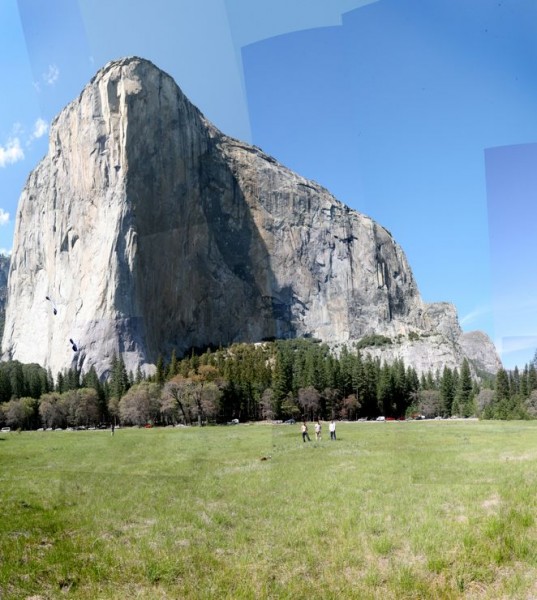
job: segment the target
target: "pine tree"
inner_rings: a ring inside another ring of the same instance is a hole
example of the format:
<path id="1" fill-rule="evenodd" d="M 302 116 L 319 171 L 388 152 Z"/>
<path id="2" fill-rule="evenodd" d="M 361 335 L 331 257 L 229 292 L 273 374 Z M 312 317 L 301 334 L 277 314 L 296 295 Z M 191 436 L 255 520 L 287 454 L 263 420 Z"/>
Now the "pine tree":
<path id="1" fill-rule="evenodd" d="M 399 417 L 404 415 L 408 406 L 410 405 L 410 400 L 404 362 L 402 359 L 396 359 L 391 367 L 393 387 L 393 399 L 395 412 L 395 416 Z"/>
<path id="2" fill-rule="evenodd" d="M 178 363 L 176 355 L 175 348 L 172 352 L 172 353 L 167 373 L 167 379 L 171 379 L 173 377 L 178 374 Z"/>
<path id="3" fill-rule="evenodd" d="M 276 352 L 274 370 L 273 369 L 272 387 L 274 395 L 274 399 L 278 408 L 281 406 L 281 402 L 291 390 L 292 382 L 292 358 L 285 344 L 277 345 Z"/>
<path id="4" fill-rule="evenodd" d="M 339 386 L 340 384 L 340 391 L 343 397 L 346 397 L 354 392 L 355 387 L 353 379 L 353 373 L 354 361 L 346 346 L 343 346 L 339 359 L 340 371 Z"/>
<path id="5" fill-rule="evenodd" d="M 156 367 L 155 378 L 155 382 L 160 385 L 163 385 L 165 381 L 165 370 L 164 361 L 162 355 L 159 355 L 157 360 Z"/>
<path id="6" fill-rule="evenodd" d="M 508 376 L 507 371 L 502 368 L 498 370 L 496 375 L 495 390 L 495 402 L 497 403 L 508 400 L 510 396 L 509 380 Z"/>
<path id="7" fill-rule="evenodd" d="M 509 372 L 510 390 L 510 395 L 515 395 L 519 394 L 520 390 L 520 375 L 519 370 L 517 366 L 515 366 L 514 370 Z"/>
<path id="8" fill-rule="evenodd" d="M 381 414 L 387 416 L 393 416 L 394 406 L 395 406 L 394 399 L 394 393 L 395 389 L 393 375 L 392 371 L 389 365 L 385 362 L 381 367 L 378 382 L 377 393 L 378 407 Z"/>
<path id="9" fill-rule="evenodd" d="M 8 402 L 11 398 L 12 394 L 12 391 L 10 379 L 8 375 L 3 368 L 2 369 L 0 365 L 0 403 Z"/>
<path id="10" fill-rule="evenodd" d="M 57 375 L 56 382 L 55 391 L 61 394 L 65 391 L 64 380 L 63 374 L 59 371 Z"/>
<path id="11" fill-rule="evenodd" d="M 365 401 L 366 391 L 366 379 L 364 366 L 361 354 L 359 350 L 357 350 L 356 355 L 353 361 L 352 380 L 352 385 L 354 393 L 361 408 L 363 410 L 363 405 Z"/>
<path id="12" fill-rule="evenodd" d="M 465 357 L 462 364 L 460 376 L 455 395 L 455 403 L 457 406 L 458 411 L 461 415 L 466 417 L 471 416 L 475 412 L 473 404 L 472 389 L 473 385 L 468 361 Z"/>
<path id="13" fill-rule="evenodd" d="M 129 388 L 129 380 L 125 365 L 122 356 L 118 358 L 115 354 L 112 359 L 111 370 L 111 375 L 109 380 L 110 392 L 110 397 L 119 401 Z"/>
<path id="14" fill-rule="evenodd" d="M 445 366 L 444 367 L 440 383 L 440 392 L 442 400 L 443 412 L 443 416 L 447 417 L 452 415 L 453 402 L 455 397 L 455 390 L 454 386 L 453 373 L 449 367 Z"/>
<path id="15" fill-rule="evenodd" d="M 526 364 L 522 373 L 520 377 L 520 394 L 523 399 L 525 399 L 529 397 L 528 383 L 528 365 Z"/>
<path id="16" fill-rule="evenodd" d="M 377 399 L 377 390 L 380 368 L 380 359 L 373 360 L 369 354 L 368 354 L 364 362 L 364 395 L 362 405 L 363 414 L 368 418 L 374 417 L 380 415 Z"/>
<path id="17" fill-rule="evenodd" d="M 536 367 L 534 363 L 529 364 L 528 373 L 528 393 L 531 393 L 533 390 L 537 389 L 537 371 Z"/>
<path id="18" fill-rule="evenodd" d="M 502 368 L 496 374 L 494 399 L 492 405 L 487 408 L 485 416 L 488 418 L 507 419 L 511 417 L 513 408 L 511 398 L 509 383 L 509 376 L 506 370 Z"/>
<path id="19" fill-rule="evenodd" d="M 135 378 L 135 384 L 139 384 L 140 383 L 144 380 L 144 376 L 142 371 L 140 365 L 138 365 Z"/>

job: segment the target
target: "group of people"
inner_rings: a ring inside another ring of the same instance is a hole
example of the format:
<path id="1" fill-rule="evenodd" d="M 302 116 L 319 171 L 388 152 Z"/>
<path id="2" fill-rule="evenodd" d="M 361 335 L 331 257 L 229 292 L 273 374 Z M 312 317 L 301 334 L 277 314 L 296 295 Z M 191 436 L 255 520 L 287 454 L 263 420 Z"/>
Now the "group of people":
<path id="1" fill-rule="evenodd" d="M 308 427 L 306 421 L 304 421 L 301 426 L 301 430 L 302 434 L 303 442 L 311 441 L 308 432 Z M 320 420 L 318 419 L 314 427 L 316 441 L 321 441 L 321 436 L 322 426 Z M 332 440 L 336 440 L 336 424 L 334 420 L 332 420 L 329 425 L 330 439 Z"/>

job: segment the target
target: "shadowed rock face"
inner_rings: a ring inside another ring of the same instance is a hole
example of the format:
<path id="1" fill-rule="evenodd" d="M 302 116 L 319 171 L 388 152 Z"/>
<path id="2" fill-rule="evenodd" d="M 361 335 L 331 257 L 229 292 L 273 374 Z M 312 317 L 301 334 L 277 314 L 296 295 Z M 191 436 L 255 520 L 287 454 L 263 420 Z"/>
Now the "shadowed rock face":
<path id="1" fill-rule="evenodd" d="M 101 375 L 107 372 L 113 353 L 121 352 L 128 369 L 151 368 L 158 355 L 214 344 L 311 335 L 337 345 L 377 333 L 401 340 L 414 333 L 439 335 L 442 360 L 455 367 L 462 360 L 461 331 L 452 305 L 424 305 L 402 250 L 382 226 L 338 202 L 328 191 L 292 172 L 258 149 L 223 135 L 186 99 L 173 80 L 145 59 L 129 58 L 107 64 L 51 125 L 49 153 L 30 175 L 20 200 L 9 282 L 9 298 L 2 346 L 4 357 L 42 364 L 55 372 L 74 364 L 86 371 L 93 364 Z M 79 351 L 73 352 L 69 339 L 74 341 Z M 46 295 L 56 304 L 56 316 Z"/>

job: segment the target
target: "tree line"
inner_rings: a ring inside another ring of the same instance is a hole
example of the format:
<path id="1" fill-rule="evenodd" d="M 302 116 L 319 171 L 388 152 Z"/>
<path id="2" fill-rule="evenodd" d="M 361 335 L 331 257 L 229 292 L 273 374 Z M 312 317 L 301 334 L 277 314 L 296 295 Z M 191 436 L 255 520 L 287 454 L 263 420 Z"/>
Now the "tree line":
<path id="1" fill-rule="evenodd" d="M 200 424 L 269 419 L 373 419 L 381 415 L 389 418 L 471 416 L 500 419 L 537 418 L 537 356 L 521 370 L 506 371 L 502 369 L 494 376 L 476 373 L 466 358 L 458 368 L 419 374 L 400 359 L 389 364 L 371 356 L 359 346 L 343 347 L 336 354 L 317 340 L 297 339 L 253 344 L 243 344 L 191 354 L 179 360 L 174 352 L 168 360 L 158 357 L 155 373 L 147 378 L 140 370 L 129 374 L 121 357 L 113 357 L 109 378 L 101 382 L 94 369 L 82 374 L 75 369 L 68 369 L 53 378 L 50 372 L 35 364 L 25 365 L 15 361 L 0 363 L 0 421 L 3 426 L 24 429 L 105 426 L 111 423 L 130 425 Z"/>

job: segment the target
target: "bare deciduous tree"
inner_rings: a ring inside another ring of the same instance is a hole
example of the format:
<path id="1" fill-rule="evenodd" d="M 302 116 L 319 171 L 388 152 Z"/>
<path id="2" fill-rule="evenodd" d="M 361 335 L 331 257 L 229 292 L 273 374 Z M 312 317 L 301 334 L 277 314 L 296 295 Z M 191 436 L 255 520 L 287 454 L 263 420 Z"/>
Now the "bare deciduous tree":
<path id="1" fill-rule="evenodd" d="M 355 420 L 357 416 L 357 412 L 360 405 L 355 394 L 351 394 L 344 398 L 343 400 L 341 412 L 341 417 L 351 420 Z"/>
<path id="2" fill-rule="evenodd" d="M 66 415 L 65 406 L 61 399 L 60 394 L 53 392 L 41 396 L 40 400 L 39 411 L 44 427 L 49 428 L 64 427 L 66 423 Z"/>
<path id="3" fill-rule="evenodd" d="M 260 407 L 261 415 L 263 419 L 269 420 L 274 418 L 274 408 L 273 404 L 274 394 L 272 388 L 266 388 L 261 397 L 260 403 Z"/>
<path id="4" fill-rule="evenodd" d="M 302 408 L 304 415 L 307 415 L 312 420 L 314 420 L 315 416 L 319 409 L 321 397 L 318 391 L 312 386 L 298 389 L 298 405 Z"/>
<path id="5" fill-rule="evenodd" d="M 157 383 L 143 382 L 130 388 L 127 392 L 121 399 L 119 403 L 119 412 L 121 420 L 123 423 L 141 426 L 158 419 L 159 413 L 159 407 L 160 387 Z"/>

